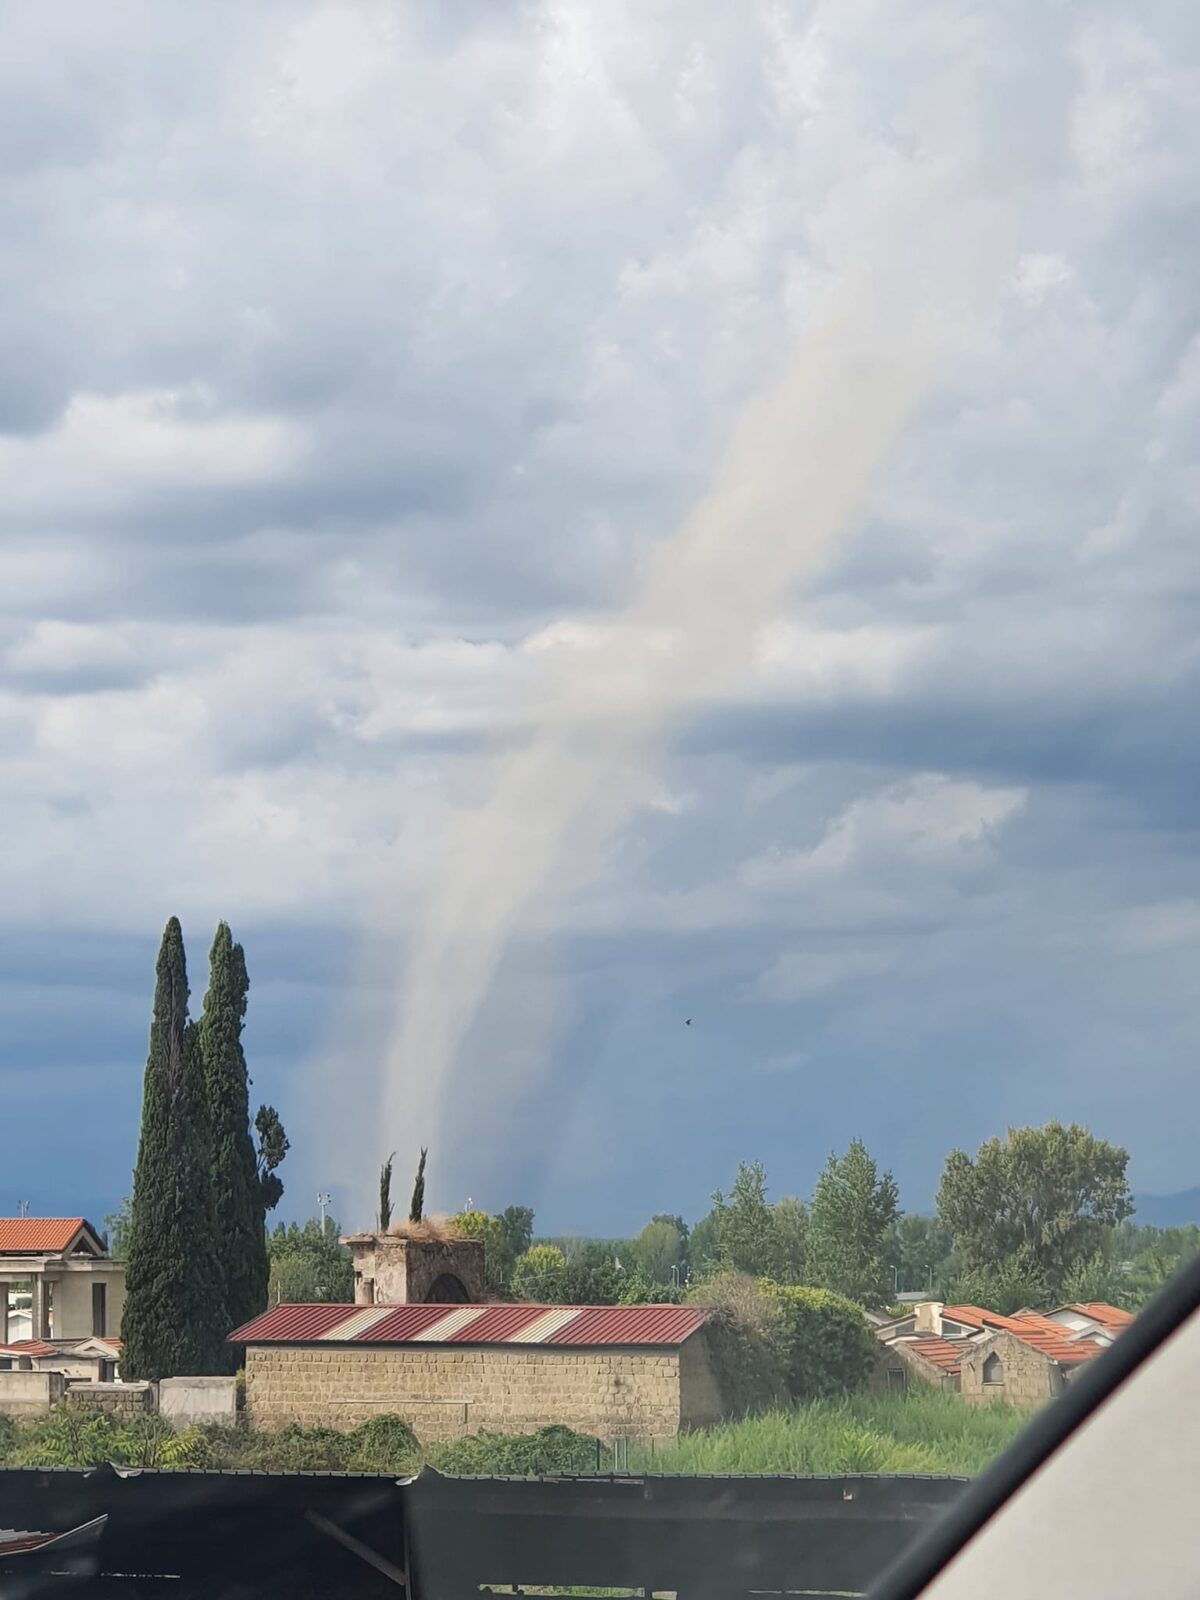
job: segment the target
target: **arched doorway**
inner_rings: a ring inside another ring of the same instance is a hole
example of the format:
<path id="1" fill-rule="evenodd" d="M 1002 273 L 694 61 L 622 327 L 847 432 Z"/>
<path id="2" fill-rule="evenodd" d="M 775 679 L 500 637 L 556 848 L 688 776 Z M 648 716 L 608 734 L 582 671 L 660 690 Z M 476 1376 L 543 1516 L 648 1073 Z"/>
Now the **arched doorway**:
<path id="1" fill-rule="evenodd" d="M 470 1303 L 470 1297 L 463 1283 L 454 1273 L 443 1273 L 434 1280 L 427 1294 L 425 1304 L 453 1304 L 457 1305 Z"/>

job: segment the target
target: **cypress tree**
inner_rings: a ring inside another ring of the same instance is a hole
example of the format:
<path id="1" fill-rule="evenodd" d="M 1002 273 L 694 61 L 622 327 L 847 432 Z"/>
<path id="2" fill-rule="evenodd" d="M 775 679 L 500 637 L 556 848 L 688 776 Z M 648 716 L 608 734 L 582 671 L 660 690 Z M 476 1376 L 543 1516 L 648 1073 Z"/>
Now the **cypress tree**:
<path id="1" fill-rule="evenodd" d="M 249 1127 L 249 1080 L 241 1038 L 247 1006 L 249 982 L 242 945 L 234 942 L 227 922 L 218 925 L 210 953 L 209 984 L 197 1030 L 212 1151 L 211 1164 L 213 1207 L 224 1302 L 230 1328 L 239 1326 L 266 1308 L 269 1273 L 262 1188 L 258 1176 L 256 1154 Z"/>
<path id="2" fill-rule="evenodd" d="M 425 1171 L 427 1155 L 427 1148 L 421 1147 L 419 1160 L 410 1207 L 410 1222 L 420 1222 L 423 1218 L 423 1212 L 425 1188 Z"/>
<path id="3" fill-rule="evenodd" d="M 228 1329 L 221 1291 L 210 1185 L 210 1143 L 196 1030 L 187 1017 L 188 986 L 182 932 L 177 918 L 169 919 L 157 958 L 155 995 L 144 1084 L 141 1130 L 133 1188 L 123 1327 L 122 1376 L 143 1379 L 219 1372 L 227 1365 L 224 1336 Z"/>

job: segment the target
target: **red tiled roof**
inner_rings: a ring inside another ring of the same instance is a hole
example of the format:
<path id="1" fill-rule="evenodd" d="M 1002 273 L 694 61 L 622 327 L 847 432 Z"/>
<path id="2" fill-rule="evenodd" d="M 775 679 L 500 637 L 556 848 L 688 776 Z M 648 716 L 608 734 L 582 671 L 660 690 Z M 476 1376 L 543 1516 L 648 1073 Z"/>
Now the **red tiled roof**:
<path id="1" fill-rule="evenodd" d="M 0 1346 L 0 1352 L 28 1356 L 40 1356 L 56 1354 L 58 1347 L 40 1340 L 32 1339 L 16 1341 Z"/>
<path id="2" fill-rule="evenodd" d="M 322 1305 L 278 1305 L 228 1335 L 231 1343 L 260 1344 L 323 1341 L 375 1344 L 434 1343 L 495 1344 L 518 1343 L 561 1346 L 677 1346 L 702 1326 L 707 1314 L 702 1308 L 675 1306 L 595 1307 L 498 1304 L 479 1306 L 421 1305 L 373 1307 Z"/>
<path id="3" fill-rule="evenodd" d="M 952 1341 L 936 1337 L 922 1337 L 915 1339 L 903 1339 L 895 1341 L 895 1345 L 902 1345 L 946 1372 L 956 1371 L 964 1354 L 974 1346 L 970 1340 L 963 1339 Z"/>
<path id="4" fill-rule="evenodd" d="M 1027 1312 L 1011 1318 L 972 1305 L 945 1306 L 942 1314 L 944 1318 L 969 1326 L 1008 1332 L 1056 1362 L 1071 1364 L 1088 1360 L 1101 1353 L 1103 1347 L 1091 1339 L 1071 1339 L 1060 1325 L 1037 1313 Z"/>
<path id="5" fill-rule="evenodd" d="M 1063 1309 L 1079 1312 L 1102 1326 L 1115 1329 L 1125 1328 L 1135 1320 L 1133 1314 L 1104 1302 L 1089 1302 L 1069 1305 Z"/>
<path id="6" fill-rule="evenodd" d="M 84 1218 L 25 1218 L 0 1218 L 0 1254 L 49 1253 L 65 1250 L 81 1228 L 89 1225 Z"/>

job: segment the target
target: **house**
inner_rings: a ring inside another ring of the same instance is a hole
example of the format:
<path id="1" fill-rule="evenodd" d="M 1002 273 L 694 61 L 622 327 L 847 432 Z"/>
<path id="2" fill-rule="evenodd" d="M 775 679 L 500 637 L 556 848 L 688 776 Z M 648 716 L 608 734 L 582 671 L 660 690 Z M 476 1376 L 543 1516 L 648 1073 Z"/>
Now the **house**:
<path id="1" fill-rule="evenodd" d="M 1065 1304 L 1046 1314 L 1048 1319 L 1058 1325 L 1102 1343 L 1109 1344 L 1135 1320 L 1131 1313 L 1103 1302 Z"/>
<path id="2" fill-rule="evenodd" d="M 706 1339 L 707 1312 L 700 1307 L 667 1305 L 599 1307 L 513 1304 L 339 1304 L 277 1305 L 229 1335 L 231 1343 L 245 1346 L 246 1418 L 255 1427 L 272 1431 L 288 1423 L 348 1430 L 375 1415 L 394 1413 L 405 1419 L 424 1442 L 453 1439 L 485 1429 L 524 1433 L 557 1423 L 603 1439 L 673 1437 L 684 1429 L 710 1425 L 723 1414 L 719 1384 Z"/>
<path id="3" fill-rule="evenodd" d="M 1031 1408 L 1060 1393 L 1082 1365 L 1102 1352 L 1111 1341 L 1090 1337 L 1087 1326 L 1075 1328 L 1028 1309 L 1009 1317 L 973 1305 L 949 1305 L 930 1300 L 915 1307 L 913 1315 L 897 1319 L 877 1334 L 882 1348 L 870 1386 L 883 1392 L 906 1392 L 912 1382 L 956 1393 L 974 1405 L 1002 1401 Z"/>
<path id="4" fill-rule="evenodd" d="M 32 1339 L 20 1339 L 0 1346 L 0 1371 L 41 1372 L 55 1372 L 70 1380 L 94 1383 L 111 1382 L 116 1378 L 121 1346 L 118 1340 L 88 1338 L 80 1341 L 44 1341 Z"/>
<path id="5" fill-rule="evenodd" d="M 21 1334 L 34 1341 L 74 1342 L 93 1337 L 103 1339 L 118 1331 L 124 1300 L 125 1264 L 111 1259 L 97 1231 L 83 1218 L 34 1218 L 0 1218 L 0 1344 L 5 1345 Z M 10 1328 L 10 1297 L 15 1285 L 29 1286 L 30 1305 L 28 1327 Z"/>

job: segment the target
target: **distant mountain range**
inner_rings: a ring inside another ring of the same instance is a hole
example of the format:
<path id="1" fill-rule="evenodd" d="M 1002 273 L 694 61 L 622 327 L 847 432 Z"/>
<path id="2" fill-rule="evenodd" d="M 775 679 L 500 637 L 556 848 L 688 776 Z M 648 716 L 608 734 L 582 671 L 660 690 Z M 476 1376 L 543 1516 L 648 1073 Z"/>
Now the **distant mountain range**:
<path id="1" fill-rule="evenodd" d="M 1136 1196 L 1133 1221 L 1137 1224 L 1163 1228 L 1182 1226 L 1192 1223 L 1200 1224 L 1200 1187 L 1194 1187 L 1174 1194 Z"/>

